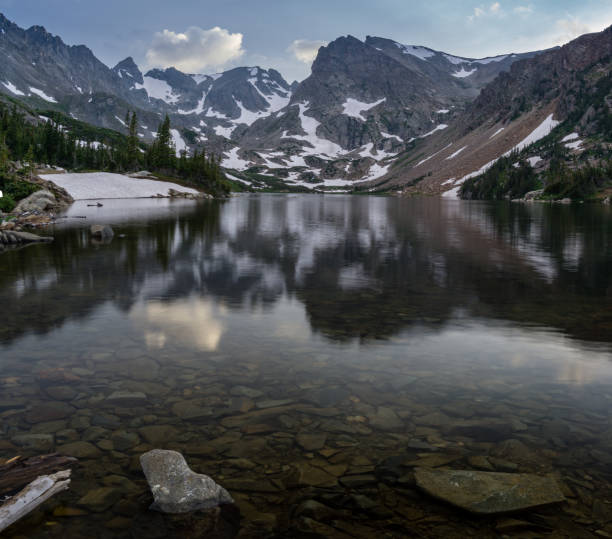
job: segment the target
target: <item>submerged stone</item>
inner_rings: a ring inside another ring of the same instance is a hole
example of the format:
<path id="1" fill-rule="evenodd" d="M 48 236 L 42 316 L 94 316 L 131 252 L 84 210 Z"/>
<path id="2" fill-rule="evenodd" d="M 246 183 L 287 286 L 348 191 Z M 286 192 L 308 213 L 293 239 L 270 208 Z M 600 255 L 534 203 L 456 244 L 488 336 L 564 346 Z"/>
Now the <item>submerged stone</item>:
<path id="1" fill-rule="evenodd" d="M 192 471 L 181 454 L 175 451 L 155 449 L 140 456 L 140 462 L 154 498 L 154 502 L 149 508 L 166 513 L 183 513 L 205 509 L 210 509 L 223 504 L 234 503 L 228 492 L 209 477 Z"/>
<path id="2" fill-rule="evenodd" d="M 110 487 L 102 487 L 90 491 L 77 502 L 78 505 L 86 508 L 94 512 L 103 512 L 109 508 L 120 499 L 122 495 L 120 490 Z"/>
<path id="3" fill-rule="evenodd" d="M 481 514 L 490 514 L 510 512 L 550 504 L 564 502 L 565 498 L 554 478 L 529 474 L 520 474 L 419 468 L 414 471 L 417 485 L 429 494 L 471 512 Z"/>

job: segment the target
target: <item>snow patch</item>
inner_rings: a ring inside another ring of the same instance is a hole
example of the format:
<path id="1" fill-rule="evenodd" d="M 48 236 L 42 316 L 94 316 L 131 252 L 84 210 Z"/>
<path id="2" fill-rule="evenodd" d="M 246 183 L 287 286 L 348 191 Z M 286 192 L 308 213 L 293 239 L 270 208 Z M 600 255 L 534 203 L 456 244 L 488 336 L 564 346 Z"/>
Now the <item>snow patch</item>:
<path id="1" fill-rule="evenodd" d="M 250 186 L 252 185 L 252 182 L 244 179 L 239 178 L 233 175 L 226 173 L 226 177 L 232 180 L 240 182 Z"/>
<path id="2" fill-rule="evenodd" d="M 175 95 L 172 89 L 166 81 L 147 76 L 143 76 L 143 84 L 135 83 L 135 89 L 145 89 L 149 97 L 159 99 L 169 104 L 174 104 L 179 100 L 179 96 Z"/>
<path id="3" fill-rule="evenodd" d="M 205 116 L 208 117 L 212 117 L 221 119 L 228 120 L 228 117 L 224 114 L 213 109 L 209 107 L 205 112 Z"/>
<path id="4" fill-rule="evenodd" d="M 293 135 L 288 137 L 297 140 L 303 140 L 311 145 L 312 149 L 305 150 L 305 153 L 311 155 L 315 154 L 320 155 L 336 156 L 343 153 L 343 148 L 331 141 L 317 137 L 316 131 L 320 124 L 315 118 L 304 115 L 309 109 L 309 102 L 298 104 L 299 110 L 299 115 L 302 128 L 306 135 Z"/>
<path id="5" fill-rule="evenodd" d="M 455 152 L 453 154 L 446 158 L 446 160 L 450 160 L 453 159 L 458 156 L 461 152 L 467 148 L 467 146 L 465 146 Z"/>
<path id="6" fill-rule="evenodd" d="M 447 191 L 442 194 L 442 198 L 457 199 L 459 198 L 459 191 L 461 187 L 461 185 L 459 185 Z"/>
<path id="7" fill-rule="evenodd" d="M 440 130 L 443 130 L 447 128 L 449 126 L 446 124 L 439 124 L 439 125 L 429 132 L 421 136 L 420 138 L 424 138 L 429 136 Z"/>
<path id="8" fill-rule="evenodd" d="M 226 138 L 230 139 L 233 132 L 237 126 L 225 127 L 219 125 L 214 127 L 215 134 L 218 136 L 222 136 Z"/>
<path id="9" fill-rule="evenodd" d="M 15 95 L 22 96 L 26 95 L 25 94 L 25 93 L 16 88 L 10 81 L 5 83 L 4 82 L 2 83 L 9 91 Z"/>
<path id="10" fill-rule="evenodd" d="M 41 175 L 43 179 L 50 181 L 63 188 L 76 200 L 99 199 L 139 198 L 152 197 L 158 194 L 167 194 L 170 189 L 187 193 L 198 194 L 196 190 L 172 183 L 146 179 L 137 179 L 118 174 L 98 172 L 98 173 L 63 174 Z"/>
<path id="11" fill-rule="evenodd" d="M 435 56 L 435 52 L 420 46 L 403 45 L 399 43 L 395 43 L 398 48 L 405 54 L 411 55 L 416 57 L 422 60 L 425 60 L 431 57 Z"/>
<path id="12" fill-rule="evenodd" d="M 569 149 L 575 150 L 580 149 L 583 143 L 583 141 L 581 140 L 577 140 L 573 142 L 569 142 L 565 144 L 565 147 Z"/>
<path id="13" fill-rule="evenodd" d="M 499 129 L 494 133 L 492 134 L 494 135 L 491 135 L 490 139 L 494 138 L 496 136 L 502 132 L 505 128 L 503 127 Z"/>
<path id="14" fill-rule="evenodd" d="M 196 104 L 196 108 L 190 111 L 178 110 L 178 113 L 184 115 L 196 114 L 198 115 L 203 113 L 204 111 L 204 105 L 208 92 L 204 91 L 202 96 L 197 105 Z"/>
<path id="15" fill-rule="evenodd" d="M 490 57 L 482 59 L 475 60 L 471 63 L 476 63 L 480 64 L 485 65 L 495 62 L 500 62 L 506 59 L 510 55 L 500 55 L 502 56 Z"/>
<path id="16" fill-rule="evenodd" d="M 199 74 L 192 74 L 191 77 L 198 85 L 203 82 L 212 77 L 207 76 L 209 75 Z"/>
<path id="17" fill-rule="evenodd" d="M 564 137 L 561 141 L 563 143 L 575 140 L 579 138 L 579 134 L 575 132 Z"/>
<path id="18" fill-rule="evenodd" d="M 426 158 L 417 163 L 414 168 L 415 168 L 428 161 L 434 157 L 441 153 L 450 147 L 454 143 L 449 143 L 446 147 Z"/>
<path id="19" fill-rule="evenodd" d="M 176 152 L 176 157 L 180 157 L 182 151 L 187 150 L 187 146 L 184 140 L 180 135 L 179 131 L 176 129 L 171 129 L 170 132 L 172 137 Z"/>
<path id="20" fill-rule="evenodd" d="M 246 161 L 238 156 L 238 152 L 240 148 L 236 147 L 231 150 L 227 152 L 227 156 L 221 163 L 223 167 L 238 170 L 244 170 L 250 167 L 250 163 Z"/>
<path id="21" fill-rule="evenodd" d="M 560 122 L 553 119 L 553 114 L 550 114 L 541 124 L 524 139 L 511 150 L 503 155 L 505 156 L 510 155 L 514 151 L 521 151 L 528 146 L 547 136 Z"/>
<path id="22" fill-rule="evenodd" d="M 400 142 L 402 143 L 405 141 L 399 137 L 399 136 L 386 133 L 381 131 L 380 133 L 383 138 L 390 139 L 395 139 Z"/>
<path id="23" fill-rule="evenodd" d="M 543 159 L 539 156 L 534 156 L 529 158 L 528 157 L 527 162 L 531 165 L 529 166 L 533 167 Z"/>
<path id="24" fill-rule="evenodd" d="M 464 68 L 466 67 L 462 67 L 460 71 L 453 73 L 452 74 L 453 77 L 460 78 L 465 78 L 470 76 L 476 72 L 478 68 L 475 68 L 469 71 Z"/>
<path id="25" fill-rule="evenodd" d="M 443 56 L 451 63 L 454 65 L 458 65 L 468 63 L 472 62 L 470 60 L 465 58 L 453 56 L 452 55 L 444 54 Z"/>
<path id="26" fill-rule="evenodd" d="M 365 112 L 377 106 L 386 101 L 386 98 L 383 98 L 375 102 L 371 103 L 365 103 L 349 97 L 343 105 L 343 114 L 360 120 L 364 122 L 368 120 L 360 112 Z"/>
<path id="27" fill-rule="evenodd" d="M 56 99 L 48 95 L 43 91 L 34 87 L 29 87 L 30 92 L 38 96 L 44 100 L 53 103 L 57 103 Z"/>

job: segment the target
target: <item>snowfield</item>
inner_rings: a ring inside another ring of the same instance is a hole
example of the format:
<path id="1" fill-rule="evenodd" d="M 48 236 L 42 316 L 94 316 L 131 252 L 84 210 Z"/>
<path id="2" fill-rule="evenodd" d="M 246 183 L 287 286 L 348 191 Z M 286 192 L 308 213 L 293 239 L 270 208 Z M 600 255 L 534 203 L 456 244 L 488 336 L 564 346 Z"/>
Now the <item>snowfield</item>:
<path id="1" fill-rule="evenodd" d="M 9 91 L 15 95 L 23 96 L 26 94 L 25 93 L 21 91 L 14 85 L 9 81 L 10 82 L 4 82 L 2 83 Z"/>
<path id="2" fill-rule="evenodd" d="M 461 67 L 461 70 L 452 74 L 453 77 L 460 78 L 465 78 L 470 76 L 475 73 L 477 70 L 475 67 L 474 69 L 469 71 L 467 70 L 463 67 Z"/>
<path id="3" fill-rule="evenodd" d="M 353 98 L 348 98 L 346 102 L 343 105 L 343 114 L 360 120 L 366 123 L 367 119 L 360 113 L 368 111 L 386 101 L 386 97 L 372 103 L 361 102 Z"/>
<path id="4" fill-rule="evenodd" d="M 198 191 L 172 183 L 146 179 L 138 179 L 118 174 L 100 172 L 96 173 L 72 173 L 40 175 L 45 180 L 50 181 L 63 188 L 76 200 L 108 199 L 145 198 L 153 197 L 159 194 L 166 196 L 170 189 L 185 193 L 198 194 Z"/>
<path id="5" fill-rule="evenodd" d="M 53 103 L 57 103 L 56 99 L 48 95 L 43 91 L 34 87 L 29 87 L 30 92 L 38 96 L 44 100 Z"/>
<path id="6" fill-rule="evenodd" d="M 169 104 L 174 104 L 179 100 L 179 96 L 175 95 L 173 90 L 166 81 L 147 76 L 143 76 L 143 84 L 135 83 L 134 88 L 137 89 L 145 89 L 149 97 L 159 99 Z"/>

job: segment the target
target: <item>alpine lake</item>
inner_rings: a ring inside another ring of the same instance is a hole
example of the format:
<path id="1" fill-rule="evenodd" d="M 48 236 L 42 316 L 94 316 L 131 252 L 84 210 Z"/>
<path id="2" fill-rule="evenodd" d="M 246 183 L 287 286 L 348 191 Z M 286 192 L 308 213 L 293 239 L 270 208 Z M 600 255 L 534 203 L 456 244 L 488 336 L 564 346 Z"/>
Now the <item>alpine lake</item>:
<path id="1" fill-rule="evenodd" d="M 105 200 L 102 209 L 76 202 L 52 230 L 54 241 L 0 254 L 0 459 L 57 452 L 78 457 L 69 488 L 5 531 L 8 538 L 63 538 L 268 537 L 273 538 L 530 537 L 612 537 L 612 211 L 609 206 L 465 202 L 442 199 L 306 195 L 239 195 L 225 201 Z M 477 516 L 429 496 L 414 484 L 416 468 L 494 471 L 554 476 L 567 501 L 508 515 Z M 217 512 L 215 524 L 207 514 L 167 515 L 147 509 L 153 500 L 138 458 L 153 447 L 180 451 L 195 472 L 207 474 L 229 491 L 237 507 Z M 116 233 L 112 241 L 98 242 L 88 234 L 91 224 L 110 224 Z"/>

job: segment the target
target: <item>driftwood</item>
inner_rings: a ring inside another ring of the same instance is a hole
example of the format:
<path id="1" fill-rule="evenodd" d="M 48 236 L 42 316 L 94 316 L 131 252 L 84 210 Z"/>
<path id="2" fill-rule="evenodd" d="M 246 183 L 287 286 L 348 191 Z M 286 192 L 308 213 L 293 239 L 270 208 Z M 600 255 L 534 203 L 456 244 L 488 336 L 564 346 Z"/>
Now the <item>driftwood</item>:
<path id="1" fill-rule="evenodd" d="M 33 481 L 21 491 L 0 507 L 0 532 L 32 511 L 47 500 L 52 496 L 68 488 L 70 481 L 71 470 L 64 470 L 51 475 L 47 475 L 39 477 Z"/>
<path id="2" fill-rule="evenodd" d="M 77 461 L 77 459 L 56 454 L 52 454 L 26 458 L 16 457 L 8 461 L 0 466 L 0 497 L 18 491 L 38 477 L 61 471 L 74 465 Z"/>

